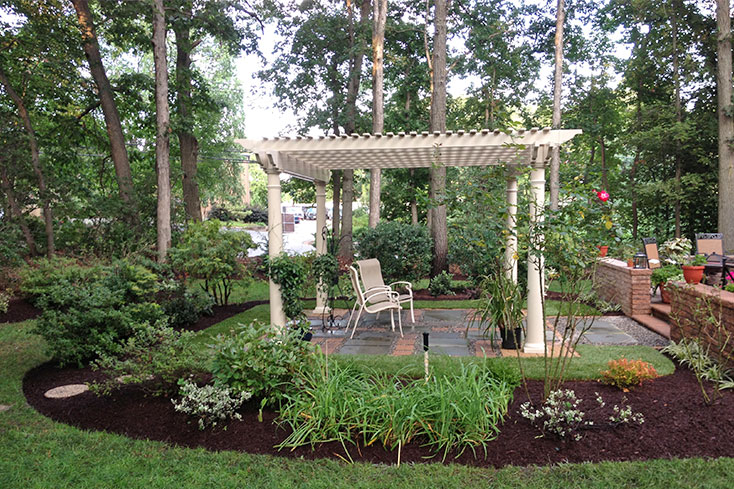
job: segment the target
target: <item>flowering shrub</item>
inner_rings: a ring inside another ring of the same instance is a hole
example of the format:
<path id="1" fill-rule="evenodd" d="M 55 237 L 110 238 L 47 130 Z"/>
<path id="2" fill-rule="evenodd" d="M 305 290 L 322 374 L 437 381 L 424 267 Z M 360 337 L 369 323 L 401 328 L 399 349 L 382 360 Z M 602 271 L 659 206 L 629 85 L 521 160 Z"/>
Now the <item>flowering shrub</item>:
<path id="1" fill-rule="evenodd" d="M 0 291 L 0 314 L 3 314 L 7 312 L 9 307 L 9 302 L 10 296 L 8 295 L 4 292 Z"/>
<path id="2" fill-rule="evenodd" d="M 520 406 L 520 415 L 527 419 L 540 430 L 543 436 L 554 435 L 560 438 L 569 437 L 576 441 L 582 439 L 581 430 L 595 426 L 595 422 L 588 417 L 586 412 L 581 410 L 582 399 L 577 398 L 574 390 L 556 390 L 551 392 L 539 409 L 534 409 L 529 401 L 524 403 Z M 629 405 L 622 407 L 615 404 L 612 408 L 613 413 L 606 418 L 607 425 L 613 427 L 625 424 L 643 424 L 644 416 L 640 413 L 634 413 Z M 602 409 L 607 405 L 597 392 L 596 397 L 597 407 L 590 412 Z"/>
<path id="3" fill-rule="evenodd" d="M 200 387 L 194 382 L 188 379 L 180 382 L 181 386 L 180 392 L 182 396 L 180 401 L 172 400 L 175 410 L 198 418 L 199 429 L 202 430 L 209 426 L 214 427 L 220 422 L 230 419 L 242 420 L 241 415 L 236 411 L 244 401 L 251 399 L 251 393 L 247 392 L 235 393 L 226 387 L 207 385 Z"/>
<path id="4" fill-rule="evenodd" d="M 629 360 L 625 358 L 615 360 L 608 361 L 608 370 L 601 372 L 602 377 L 601 381 L 606 384 L 618 387 L 625 392 L 627 392 L 634 387 L 642 385 L 642 381 L 653 379 L 659 376 L 655 369 L 650 363 L 640 360 Z"/>

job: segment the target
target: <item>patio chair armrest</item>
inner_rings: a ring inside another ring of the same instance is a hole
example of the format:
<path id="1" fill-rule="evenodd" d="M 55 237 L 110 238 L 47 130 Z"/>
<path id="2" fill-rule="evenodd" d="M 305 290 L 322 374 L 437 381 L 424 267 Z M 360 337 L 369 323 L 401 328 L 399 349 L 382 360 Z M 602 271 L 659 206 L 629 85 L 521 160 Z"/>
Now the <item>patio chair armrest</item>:
<path id="1" fill-rule="evenodd" d="M 393 291 L 386 287 L 385 289 L 375 287 L 368 290 L 365 294 L 364 300 L 367 301 L 376 296 L 383 295 L 387 295 L 389 301 L 397 301 L 399 296 L 397 292 Z"/>
<path id="2" fill-rule="evenodd" d="M 397 281 L 390 284 L 389 285 L 390 289 L 391 288 L 395 285 L 404 285 L 412 294 L 412 284 L 411 282 L 403 281 Z"/>

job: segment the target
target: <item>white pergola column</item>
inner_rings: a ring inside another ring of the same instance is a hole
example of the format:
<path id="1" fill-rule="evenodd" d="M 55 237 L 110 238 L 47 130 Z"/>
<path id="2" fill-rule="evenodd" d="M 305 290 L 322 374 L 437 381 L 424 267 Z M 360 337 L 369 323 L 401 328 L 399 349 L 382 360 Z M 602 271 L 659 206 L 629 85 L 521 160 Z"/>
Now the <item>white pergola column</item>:
<path id="1" fill-rule="evenodd" d="M 507 278 L 511 278 L 514 283 L 517 283 L 518 275 L 518 266 L 516 257 L 517 249 L 516 215 L 517 213 L 517 194 L 518 188 L 517 177 L 515 169 L 511 167 L 508 170 L 506 185 L 506 197 L 508 213 L 507 217 L 506 226 L 507 234 L 505 238 L 506 246 L 504 260 L 504 270 Z"/>
<path id="2" fill-rule="evenodd" d="M 323 234 L 323 230 L 326 224 L 326 182 L 315 179 L 316 201 L 316 229 L 315 246 L 317 255 L 322 255 L 326 253 L 326 241 Z M 329 312 L 326 293 L 322 292 L 319 285 L 317 288 L 316 307 L 312 313 L 321 315 Z"/>
<path id="3" fill-rule="evenodd" d="M 527 313 L 527 335 L 524 347 L 524 353 L 545 353 L 545 328 L 542 307 L 544 261 L 541 253 L 535 254 L 532 250 L 543 240 L 543 236 L 539 234 L 536 224 L 542 222 L 545 202 L 545 148 L 540 147 L 530 175 L 531 191 L 531 197 L 529 205 L 530 219 L 530 250 L 528 257 L 528 270 L 527 274 L 528 284 Z"/>
<path id="4" fill-rule="evenodd" d="M 265 170 L 267 174 L 268 206 L 268 253 L 269 257 L 275 257 L 281 254 L 283 250 L 283 232 L 281 202 L 281 194 L 280 171 L 274 167 L 270 167 Z M 282 301 L 280 286 L 271 280 L 269 284 L 270 311 L 271 325 L 280 332 L 284 329 L 286 322 Z"/>

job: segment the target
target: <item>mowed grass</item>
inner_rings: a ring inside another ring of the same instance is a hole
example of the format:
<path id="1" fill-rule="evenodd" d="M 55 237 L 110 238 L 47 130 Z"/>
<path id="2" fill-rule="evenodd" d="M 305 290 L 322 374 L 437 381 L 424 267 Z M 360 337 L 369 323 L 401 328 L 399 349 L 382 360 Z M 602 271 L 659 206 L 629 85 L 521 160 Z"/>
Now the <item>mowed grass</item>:
<path id="1" fill-rule="evenodd" d="M 729 489 L 734 465 L 733 458 L 676 460 L 655 460 L 642 462 L 567 464 L 545 467 L 509 467 L 501 469 L 479 469 L 457 465 L 432 463 L 396 466 L 364 464 L 329 460 L 312 461 L 228 452 L 217 452 L 169 446 L 159 442 L 133 440 L 114 434 L 84 431 L 51 421 L 36 412 L 26 404 L 22 392 L 22 379 L 27 371 L 47 359 L 43 352 L 43 341 L 31 333 L 32 321 L 0 326 L 0 404 L 12 407 L 0 413 L 0 487 L 4 489 L 67 488 L 286 488 L 369 488 L 398 487 L 455 488 L 478 487 L 539 489 L 556 488 L 598 488 L 621 487 L 674 489 L 696 487 Z M 385 368 L 403 368 L 390 359 L 379 357 Z M 354 356 L 353 361 L 368 361 Z"/>

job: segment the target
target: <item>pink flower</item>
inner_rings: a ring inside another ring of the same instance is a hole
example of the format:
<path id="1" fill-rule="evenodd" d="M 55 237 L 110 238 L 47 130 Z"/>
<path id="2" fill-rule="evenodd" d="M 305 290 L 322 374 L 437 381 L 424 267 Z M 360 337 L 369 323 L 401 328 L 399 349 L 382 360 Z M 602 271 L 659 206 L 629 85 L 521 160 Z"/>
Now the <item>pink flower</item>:
<path id="1" fill-rule="evenodd" d="M 602 202 L 606 202 L 610 197 L 610 196 L 606 191 L 602 190 L 603 191 L 596 191 L 598 197 Z"/>

